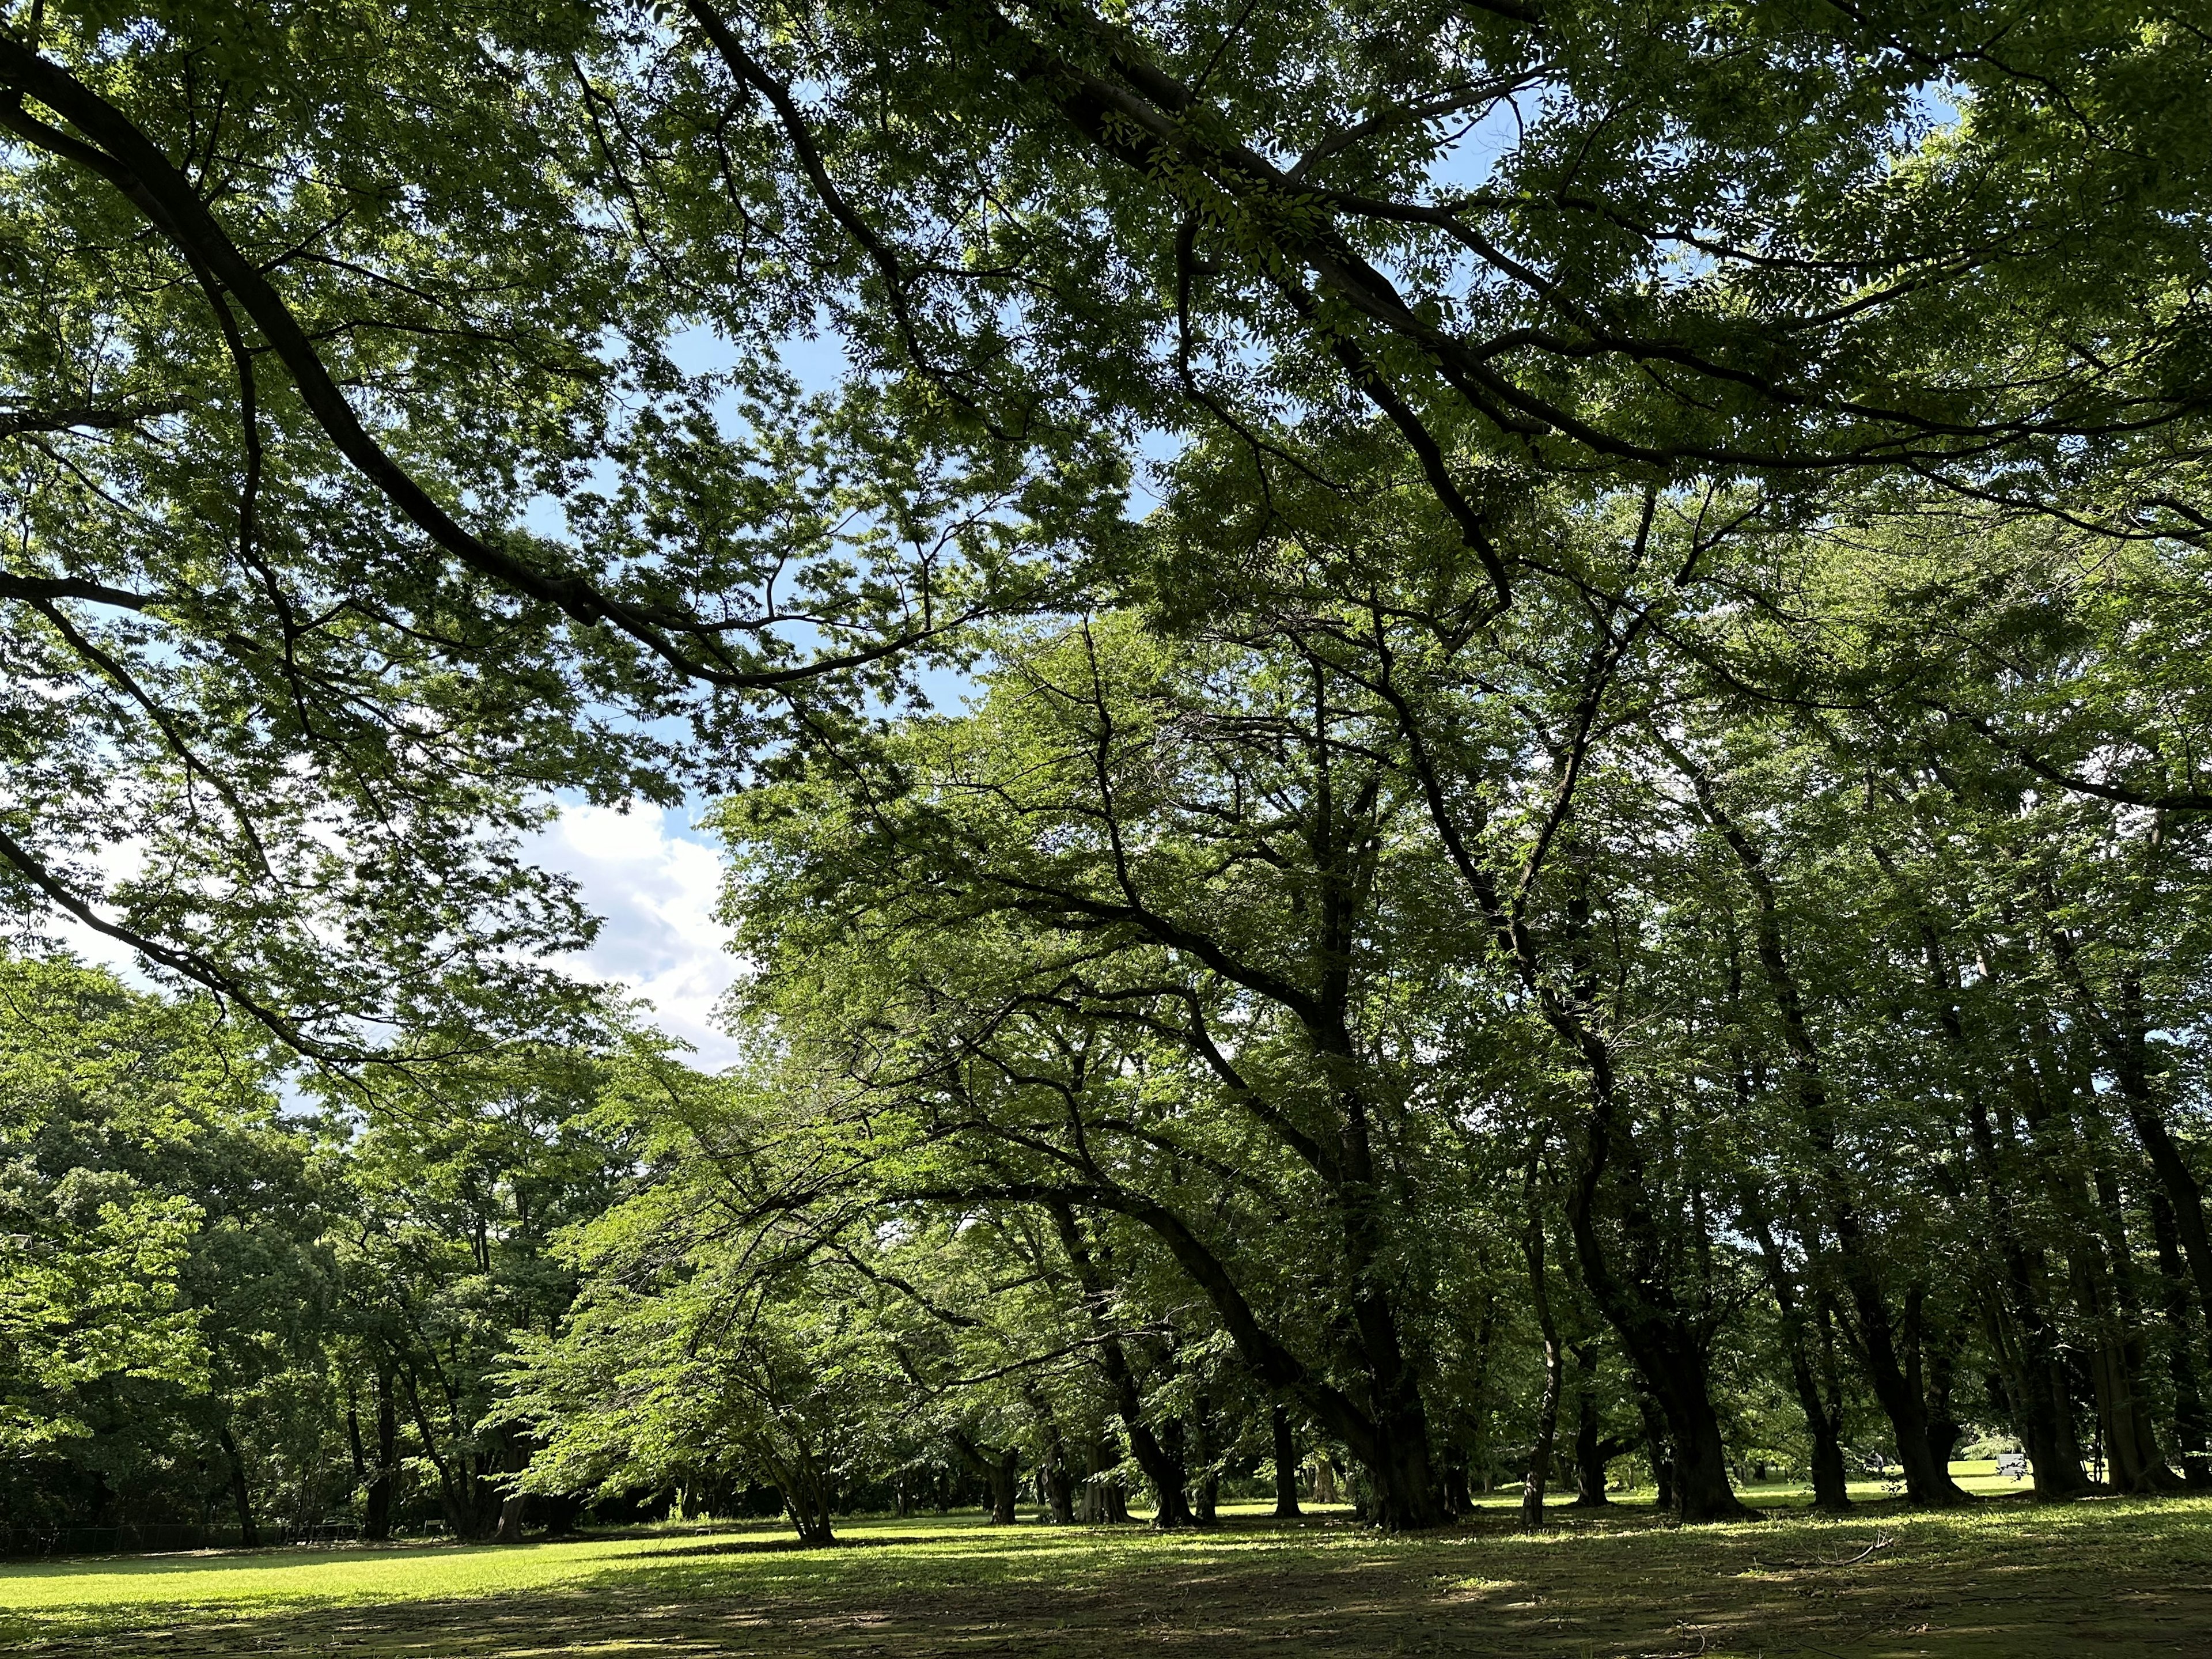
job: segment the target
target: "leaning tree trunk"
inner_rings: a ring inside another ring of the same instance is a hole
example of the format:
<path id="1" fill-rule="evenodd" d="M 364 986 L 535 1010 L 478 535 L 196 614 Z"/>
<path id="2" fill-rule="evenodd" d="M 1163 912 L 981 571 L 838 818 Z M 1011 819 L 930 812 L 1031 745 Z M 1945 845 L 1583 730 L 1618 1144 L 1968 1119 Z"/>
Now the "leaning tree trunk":
<path id="1" fill-rule="evenodd" d="M 1695 1523 L 1759 1518 L 1735 1495 L 1729 1482 L 1725 1449 L 1711 1395 L 1705 1336 L 1661 1276 L 1626 1273 L 1616 1266 L 1599 1224 L 1598 1205 L 1616 1149 L 1628 1153 L 1625 1178 L 1614 1182 L 1612 1209 L 1627 1238 L 1630 1261 L 1658 1261 L 1660 1230 L 1647 1199 L 1632 1137 L 1619 1121 L 1620 1103 L 1610 1045 L 1581 1010 L 1523 968 L 1554 1032 L 1573 1044 L 1583 1066 L 1589 1107 L 1570 1145 L 1575 1164 L 1566 1186 L 1565 1212 L 1584 1288 L 1618 1336 L 1663 1418 L 1674 1464 L 1669 1497 L 1678 1518 Z"/>
<path id="2" fill-rule="evenodd" d="M 1757 1247 L 1781 1318 L 1791 1376 L 1813 1448 L 1811 1471 L 1814 1509 L 1838 1513 L 1850 1507 L 1840 1438 L 1840 1421 L 1824 1398 L 1814 1362 L 1803 1308 L 1769 1222 L 1746 1188 L 1739 1202 L 1747 1226 Z"/>
<path id="3" fill-rule="evenodd" d="M 1968 1497 L 1951 1479 L 1947 1464 L 1939 1466 L 1930 1454 L 1927 1409 L 1919 1379 L 1902 1363 L 1887 1300 L 1856 1237 L 1855 1218 L 1847 1209 L 1843 1218 L 1854 1223 L 1850 1243 L 1838 1246 L 1856 1317 L 1856 1346 L 1875 1398 L 1893 1425 L 1908 1501 L 1924 1507 L 1948 1507 L 1968 1501 Z"/>
<path id="4" fill-rule="evenodd" d="M 1584 1054 L 1591 1085 L 1592 1109 L 1585 1121 L 1579 1165 L 1568 1192 L 1567 1216 L 1585 1287 L 1617 1334 L 1662 1417 L 1672 1467 L 1665 1498 L 1680 1519 L 1691 1523 L 1758 1518 L 1733 1492 L 1717 1413 L 1713 1405 L 1704 1337 L 1662 1281 L 1638 1282 L 1616 1269 L 1596 1222 L 1596 1198 L 1612 1153 L 1616 1107 L 1610 1057 L 1595 1035 L 1585 1032 Z M 1656 1224 L 1634 1171 L 1619 1184 L 1615 1206 L 1626 1231 L 1647 1241 L 1643 1255 L 1656 1261 Z"/>
<path id="5" fill-rule="evenodd" d="M 1107 1311 L 1109 1288 L 1104 1272 L 1086 1241 L 1072 1207 L 1061 1201 L 1046 1205 L 1077 1278 L 1097 1341 L 1097 1354 L 1131 1449 L 1155 1496 L 1153 1526 L 1158 1530 L 1176 1530 L 1195 1524 L 1186 1492 L 1187 1470 L 1179 1449 L 1164 1446 L 1145 1419 L 1141 1393 L 1133 1365 Z"/>
<path id="6" fill-rule="evenodd" d="M 1899 1359 L 1893 1322 L 1875 1257 L 1850 1194 L 1847 1164 L 1842 1154 L 1825 1064 L 1784 944 L 1779 897 L 1762 852 L 1723 806 L 1705 769 L 1662 740 L 1662 746 L 1688 777 L 1702 812 L 1732 851 L 1754 901 L 1754 941 L 1765 981 L 1779 1021 L 1799 1115 L 1812 1154 L 1821 1203 L 1856 1322 L 1856 1348 L 1879 1404 L 1891 1420 L 1910 1501 L 1925 1506 L 1947 1506 L 1965 1501 L 1966 1496 L 1929 1455 L 1926 1415 L 1920 1389 Z"/>
<path id="7" fill-rule="evenodd" d="M 2093 1172 L 2095 1216 L 2099 1219 L 2117 1314 L 2108 1363 L 2114 1385 L 2108 1440 L 2126 1447 L 2129 1463 L 2127 1491 L 2143 1492 L 2173 1491 L 2184 1486 L 2157 1441 L 2153 1418 L 2145 1331 L 2147 1322 L 2118 1179 L 2103 1150 L 2100 1123 L 2100 1143 Z"/>
<path id="8" fill-rule="evenodd" d="M 1978 1060 L 1967 1035 L 1954 973 L 1934 922 L 1923 914 L 1917 922 L 1924 958 L 1937 999 L 1938 1024 L 1961 1074 L 1971 1148 L 1982 1181 L 2002 1273 L 2002 1298 L 1992 1319 L 2001 1353 L 2007 1351 L 2002 1328 L 2007 1316 L 2018 1330 L 2017 1354 L 2007 1364 L 2013 1384 L 2014 1425 L 2028 1454 L 2039 1499 L 2057 1501 L 2080 1495 L 2087 1487 L 2077 1462 L 2064 1455 L 2063 1423 L 2069 1408 L 2063 1392 L 2052 1387 L 2057 1341 L 2037 1288 L 2037 1268 L 2014 1217 L 2014 1189 L 2002 1158 Z"/>
<path id="9" fill-rule="evenodd" d="M 1431 1432 L 1416 1370 L 1404 1352 L 1397 1312 L 1384 1288 L 1393 1249 L 1379 1224 L 1373 1196 L 1377 1185 L 1366 1133 L 1364 1103 L 1347 1094 L 1338 1156 L 1346 1177 L 1336 1196 L 1348 1269 L 1356 1287 L 1351 1301 L 1352 1324 L 1366 1367 L 1372 1403 L 1371 1444 L 1353 1448 L 1366 1467 L 1376 1501 L 1370 1521 L 1387 1532 L 1420 1530 L 1449 1524 L 1451 1517 L 1434 1463 Z"/>

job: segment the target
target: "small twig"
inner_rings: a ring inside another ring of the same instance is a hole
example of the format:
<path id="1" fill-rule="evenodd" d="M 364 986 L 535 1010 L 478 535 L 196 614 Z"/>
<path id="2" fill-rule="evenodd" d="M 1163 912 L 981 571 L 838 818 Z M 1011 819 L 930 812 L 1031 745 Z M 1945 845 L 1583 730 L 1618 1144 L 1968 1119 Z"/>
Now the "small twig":
<path id="1" fill-rule="evenodd" d="M 1894 1536 L 1886 1534 L 1876 1534 L 1873 1540 L 1856 1554 L 1837 1559 L 1805 1559 L 1764 1561 L 1756 1556 L 1752 1558 L 1753 1565 L 1761 1569 L 1783 1568 L 1793 1570 L 1837 1569 L 1856 1565 L 1868 1559 L 1878 1552 L 1893 1547 L 1896 1541 Z"/>

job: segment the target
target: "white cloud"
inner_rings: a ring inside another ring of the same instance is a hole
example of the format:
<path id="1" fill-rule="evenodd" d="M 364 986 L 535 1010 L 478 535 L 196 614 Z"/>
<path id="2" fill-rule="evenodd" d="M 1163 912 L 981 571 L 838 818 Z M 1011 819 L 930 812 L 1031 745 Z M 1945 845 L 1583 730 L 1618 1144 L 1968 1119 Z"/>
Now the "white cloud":
<path id="1" fill-rule="evenodd" d="M 576 878 L 585 906 L 605 921 L 593 948 L 562 964 L 582 976 L 616 982 L 649 1004 L 654 1024 L 694 1046 L 693 1062 L 711 1070 L 734 1063 L 737 1048 L 714 1024 L 714 1009 L 738 969 L 727 949 L 728 931 L 713 920 L 722 872 L 719 854 L 693 832 L 690 810 L 665 811 L 638 802 L 626 811 L 581 804 L 565 806 L 556 823 L 532 837 L 522 851 L 531 860 Z M 42 932 L 89 962 L 109 967 L 131 985 L 153 986 L 134 951 L 58 912 L 42 922 Z M 143 862 L 143 847 L 126 842 L 106 849 L 97 863 L 111 881 L 137 873 Z"/>
<path id="2" fill-rule="evenodd" d="M 690 812 L 634 803 L 626 810 L 585 805 L 565 806 L 559 819 L 524 850 L 536 863 L 575 878 L 585 905 L 605 921 L 595 945 L 571 964 L 580 974 L 619 983 L 650 1005 L 657 1024 L 695 1046 L 695 1062 L 711 1069 L 729 1064 L 736 1058 L 735 1045 L 713 1024 L 714 1007 L 734 975 L 737 964 L 727 951 L 727 931 L 713 919 L 722 872 L 719 855 L 690 830 Z"/>

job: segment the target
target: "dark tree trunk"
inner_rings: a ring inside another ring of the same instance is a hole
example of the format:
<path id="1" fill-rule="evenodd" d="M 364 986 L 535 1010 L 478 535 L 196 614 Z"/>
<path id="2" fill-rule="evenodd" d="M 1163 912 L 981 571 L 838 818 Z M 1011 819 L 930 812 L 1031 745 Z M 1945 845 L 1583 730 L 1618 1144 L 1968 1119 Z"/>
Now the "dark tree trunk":
<path id="1" fill-rule="evenodd" d="M 1196 1524 L 1188 1503 L 1187 1473 L 1181 1444 L 1180 1425 L 1173 1425 L 1164 1440 L 1139 1419 L 1123 1419 L 1134 1457 L 1152 1490 L 1155 1508 L 1152 1525 L 1158 1530 L 1175 1530 Z"/>
<path id="2" fill-rule="evenodd" d="M 1358 1195 L 1373 1188 L 1362 1126 L 1357 1137 L 1347 1135 L 1345 1150 L 1355 1190 L 1343 1205 L 1347 1256 L 1361 1287 L 1352 1298 L 1352 1323 L 1367 1370 L 1372 1406 L 1370 1443 L 1352 1447 L 1368 1473 L 1374 1505 L 1366 1520 L 1387 1532 L 1420 1530 L 1448 1524 L 1451 1518 L 1433 1462 L 1429 1425 L 1414 1368 L 1404 1356 L 1395 1311 L 1377 1282 L 1391 1250 L 1379 1231 L 1372 1205 Z"/>
<path id="3" fill-rule="evenodd" d="M 218 1437 L 228 1465 L 232 1496 L 240 1528 L 241 1545 L 248 1547 L 258 1546 L 260 1539 L 251 1498 L 245 1465 L 229 1425 L 226 1423 L 219 1428 Z"/>
<path id="4" fill-rule="evenodd" d="M 2069 1406 L 2063 1390 L 2054 1383 L 2057 1372 L 2057 1338 L 2039 1292 L 2037 1264 L 2021 1240 L 2013 1216 L 2011 1192 L 2003 1177 L 1989 1110 L 1979 1088 L 1970 1086 L 1967 1101 L 1970 1136 L 1983 1176 L 2002 1267 L 2004 1298 L 1992 1326 L 2007 1369 L 2015 1427 L 2029 1460 L 2038 1498 L 2059 1502 L 2082 1495 L 2087 1489 L 2077 1461 L 2068 1455 Z M 2008 1342 L 2003 1327 L 2008 1316 L 2017 1339 Z"/>
<path id="5" fill-rule="evenodd" d="M 1044 1448 L 1036 1473 L 1037 1493 L 1046 1516 L 1054 1525 L 1073 1524 L 1075 1504 L 1075 1478 L 1055 1417 L 1044 1396 L 1033 1389 L 1024 1389 L 1025 1400 L 1038 1423 Z"/>
<path id="6" fill-rule="evenodd" d="M 2117 1176 L 2104 1153 L 2103 1123 L 2100 1121 L 2096 1162 L 2094 1166 L 2094 1212 L 2101 1224 L 2101 1240 L 2116 1305 L 2104 1363 L 2109 1372 L 2108 1443 L 2114 1446 L 2115 1485 L 2125 1491 L 2141 1493 L 2179 1490 L 2185 1482 L 2172 1469 L 2157 1440 L 2152 1412 L 2144 1309 Z"/>
<path id="7" fill-rule="evenodd" d="M 795 1456 L 778 1462 L 772 1468 L 788 1519 L 793 1526 L 801 1547 L 827 1547 L 835 1543 L 831 1516 L 836 1500 L 835 1486 L 811 1451 L 802 1444 Z M 1007 1483 L 1011 1491 L 1013 1471 L 1007 1468 Z"/>
<path id="8" fill-rule="evenodd" d="M 1544 1231 L 1535 1197 L 1535 1184 L 1541 1150 L 1531 1154 L 1523 1200 L 1528 1211 L 1522 1243 L 1533 1309 L 1537 1318 L 1544 1356 L 1544 1377 L 1525 1475 L 1520 1510 L 1520 1525 L 1526 1530 L 1542 1528 L 1545 1492 L 1549 1481 L 1559 1407 L 1564 1382 L 1564 1352 L 1552 1310 L 1545 1268 Z"/>
<path id="9" fill-rule="evenodd" d="M 2175 1402 L 2175 1426 L 2185 1485 L 2192 1488 L 2212 1487 L 2212 1445 L 2209 1445 L 2201 1371 L 2197 1364 L 2190 1298 L 2169 1199 L 2163 1191 L 2153 1191 L 2149 1200 L 2154 1240 L 2159 1262 L 2159 1288 L 2167 1329 L 2168 1370 Z"/>
<path id="10" fill-rule="evenodd" d="M 1272 1408 L 1271 1421 L 1275 1495 L 1274 1517 L 1280 1519 L 1298 1518 L 1302 1513 L 1297 1493 L 1299 1464 L 1291 1416 L 1287 1409 L 1279 1403 Z"/>
<path id="11" fill-rule="evenodd" d="M 1018 1451 L 1015 1447 L 996 1449 L 981 1447 L 964 1430 L 955 1428 L 947 1437 L 957 1455 L 985 1485 L 991 1524 L 1011 1525 L 1018 1522 Z"/>
<path id="12" fill-rule="evenodd" d="M 390 1373 L 380 1369 L 375 1380 L 376 1430 L 376 1463 L 366 1492 L 364 1512 L 364 1536 L 372 1540 L 387 1540 L 391 1533 L 391 1513 L 398 1462 L 397 1402 Z"/>
<path id="13" fill-rule="evenodd" d="M 1195 1524 L 1186 1495 L 1187 1474 L 1179 1443 L 1171 1453 L 1145 1419 L 1142 1398 L 1135 1374 L 1107 1310 L 1109 1288 L 1103 1270 L 1084 1237 L 1073 1209 L 1063 1202 L 1047 1206 L 1082 1291 L 1098 1343 L 1097 1352 L 1133 1454 L 1155 1495 L 1154 1528 L 1174 1530 Z"/>
<path id="14" fill-rule="evenodd" d="M 1647 1395 L 1639 1393 L 1637 1402 L 1644 1424 L 1647 1456 L 1653 1471 L 1656 1494 L 1654 1505 L 1662 1511 L 1677 1510 L 1679 1500 L 1674 1479 L 1674 1466 L 1665 1417 L 1656 1402 Z"/>
<path id="15" fill-rule="evenodd" d="M 526 1495 L 520 1492 L 508 1492 L 501 1499 L 497 1520 L 490 1540 L 498 1543 L 519 1543 L 522 1541 L 527 1504 Z"/>
<path id="16" fill-rule="evenodd" d="M 2119 982 L 2118 1018 L 2108 1016 L 2099 1005 L 2078 965 L 2070 937 L 2063 927 L 2050 929 L 2051 943 L 2062 970 L 2072 983 L 2089 1027 L 2103 1050 L 2125 1112 L 2172 1210 L 2176 1232 L 2197 1288 L 2200 1309 L 2212 1333 L 2212 1238 L 2208 1237 L 2202 1187 L 2166 1125 L 2164 1110 L 2152 1086 L 2148 1013 L 2140 976 L 2133 973 L 2124 975 Z"/>
<path id="17" fill-rule="evenodd" d="M 2053 1501 L 2073 1498 L 2087 1489 L 2077 1463 L 2063 1455 L 2064 1425 L 2069 1408 L 2063 1392 L 2053 1389 L 2057 1341 L 2039 1293 L 2037 1266 L 2021 1235 L 2014 1213 L 2014 1190 L 1997 1143 L 1978 1060 L 1959 1005 L 1956 977 L 1933 922 L 1923 915 L 1919 924 L 1923 952 L 1938 1000 L 1939 1025 L 1962 1073 L 1970 1142 L 1982 1182 L 2002 1273 L 2003 1302 L 1990 1327 L 2006 1361 L 2015 1427 L 2030 1459 L 2038 1498 Z M 2007 1316 L 2017 1332 L 2017 1343 L 2005 1341 Z"/>
<path id="18" fill-rule="evenodd" d="M 1087 1455 L 1080 1517 L 1086 1523 L 1109 1523 L 1128 1520 L 1125 1492 L 1116 1467 L 1120 1460 L 1118 1451 L 1103 1432 L 1091 1439 Z"/>
<path id="19" fill-rule="evenodd" d="M 1953 1404 L 1955 1364 L 1959 1344 L 1955 1333 L 1948 1333 L 1926 1348 L 1923 1360 L 1926 1437 L 1927 1452 L 1934 1466 L 1947 1472 L 1954 1450 L 1966 1429 L 1955 1418 Z"/>
<path id="20" fill-rule="evenodd" d="M 1970 1501 L 1948 1474 L 1948 1462 L 1938 1463 L 1929 1454 L 1931 1434 L 1916 1347 L 1922 1297 L 1917 1289 L 1906 1292 L 1904 1323 L 1908 1353 L 1900 1357 L 1887 1305 L 1874 1276 L 1862 1258 L 1855 1268 L 1851 1253 L 1844 1258 L 1858 1317 L 1856 1334 L 1873 1390 L 1893 1425 L 1908 1501 L 1926 1507 L 1948 1507 Z"/>
<path id="21" fill-rule="evenodd" d="M 1054 1524 L 1071 1525 L 1074 1521 L 1074 1496 L 1073 1474 L 1067 1468 L 1059 1446 L 1055 1444 L 1041 1473 L 1044 1486 L 1044 1497 L 1048 1512 Z"/>
<path id="22" fill-rule="evenodd" d="M 1606 1467 L 1611 1456 L 1602 1433 L 1595 1389 L 1596 1352 L 1595 1342 L 1583 1342 L 1572 1349 L 1577 1365 L 1577 1423 L 1574 1455 L 1577 1494 L 1573 1507 L 1586 1508 L 1607 1505 Z"/>
<path id="23" fill-rule="evenodd" d="M 1840 1434 L 1840 1414 L 1824 1396 L 1811 1348 L 1812 1336 L 1790 1273 L 1765 1215 L 1746 1192 L 1741 1205 L 1747 1227 L 1759 1249 L 1767 1279 L 1779 1310 L 1791 1376 L 1813 1447 L 1810 1472 L 1815 1509 L 1838 1512 L 1850 1507 Z"/>
<path id="24" fill-rule="evenodd" d="M 1649 1391 L 1649 1401 L 1662 1419 L 1671 1466 L 1663 1476 L 1667 1506 L 1687 1523 L 1758 1518 L 1732 1492 L 1718 1417 L 1712 1402 L 1705 1338 L 1691 1312 L 1680 1307 L 1662 1279 L 1655 1275 L 1631 1278 L 1616 1268 L 1598 1224 L 1596 1204 L 1618 1133 L 1611 1054 L 1599 1037 L 1576 1021 L 1567 1027 L 1582 1040 L 1592 1096 L 1575 1179 L 1568 1184 L 1567 1214 L 1584 1285 L 1616 1333 Z M 1632 1158 L 1626 1178 L 1615 1183 L 1614 1209 L 1632 1242 L 1632 1259 L 1661 1260 L 1656 1223 Z"/>
<path id="25" fill-rule="evenodd" d="M 2212 1238 L 2208 1238 L 2202 1189 L 2164 1122 L 2161 1114 L 2139 1079 L 2136 1079 L 2138 1092 L 2130 1093 L 2124 1084 L 2122 1094 L 2133 1127 L 2163 1190 L 2179 1240 L 2197 1290 L 2199 1311 L 2212 1329 Z"/>
<path id="26" fill-rule="evenodd" d="M 1897 1352 L 1895 1332 L 1875 1253 L 1866 1240 L 1838 1140 L 1822 1056 L 1784 945 L 1778 896 L 1760 850 L 1723 808 L 1707 773 L 1682 754 L 1670 754 L 1688 776 L 1703 812 L 1732 850 L 1754 899 L 1757 953 L 1788 1052 L 1790 1082 L 1812 1155 L 1820 1203 L 1856 1320 L 1856 1346 L 1878 1401 L 1892 1423 L 1910 1501 L 1926 1506 L 1947 1506 L 1964 1501 L 1966 1495 L 1929 1456 L 1926 1414 L 1917 1381 L 1909 1377 Z"/>
<path id="27" fill-rule="evenodd" d="M 1213 1416 L 1209 1397 L 1202 1392 L 1194 1397 L 1192 1423 L 1201 1471 L 1194 1488 L 1193 1515 L 1196 1524 L 1210 1527 L 1218 1522 L 1218 1461 L 1213 1441 Z"/>

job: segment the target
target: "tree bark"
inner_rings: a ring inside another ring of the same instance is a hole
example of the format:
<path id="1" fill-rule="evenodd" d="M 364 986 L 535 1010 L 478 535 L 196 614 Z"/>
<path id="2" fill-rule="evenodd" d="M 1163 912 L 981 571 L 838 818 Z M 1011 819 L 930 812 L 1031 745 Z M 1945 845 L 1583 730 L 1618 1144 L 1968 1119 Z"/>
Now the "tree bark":
<path id="1" fill-rule="evenodd" d="M 1193 1516 L 1197 1524 L 1209 1528 L 1218 1523 L 1219 1481 L 1213 1433 L 1214 1420 L 1210 1398 L 1202 1391 L 1194 1398 L 1192 1427 L 1197 1443 L 1200 1473 L 1193 1490 Z"/>
<path id="2" fill-rule="evenodd" d="M 1680 1510 L 1674 1479 L 1674 1463 L 1665 1414 L 1648 1390 L 1640 1390 L 1636 1400 L 1644 1428 L 1647 1456 L 1652 1468 L 1655 1488 L 1655 1507 L 1662 1511 Z"/>
<path id="3" fill-rule="evenodd" d="M 2101 1122 L 2093 1153 L 2094 1212 L 2101 1226 L 2102 1267 L 2114 1302 L 2100 1341 L 2100 1369 L 2103 1373 L 2106 1443 L 2113 1449 L 2113 1484 L 2118 1491 L 2143 1493 L 2178 1490 L 2183 1484 L 2158 1443 L 2151 1409 L 2144 1315 L 2117 1176 L 2103 1155 Z"/>
<path id="4" fill-rule="evenodd" d="M 1607 1465 L 1629 1448 L 1618 1440 L 1603 1436 L 1595 1386 L 1597 1352 L 1595 1341 L 1585 1341 L 1571 1347 L 1577 1366 L 1577 1423 L 1574 1455 L 1577 1495 L 1572 1507 L 1583 1508 L 1607 1506 L 1610 1501 L 1607 1492 Z"/>

